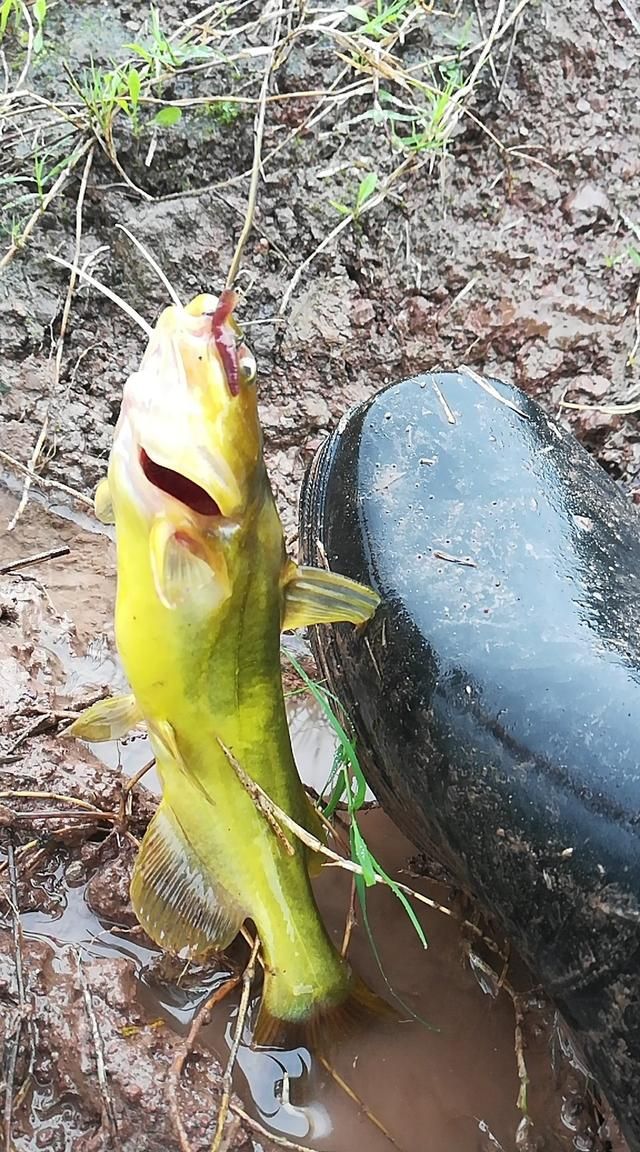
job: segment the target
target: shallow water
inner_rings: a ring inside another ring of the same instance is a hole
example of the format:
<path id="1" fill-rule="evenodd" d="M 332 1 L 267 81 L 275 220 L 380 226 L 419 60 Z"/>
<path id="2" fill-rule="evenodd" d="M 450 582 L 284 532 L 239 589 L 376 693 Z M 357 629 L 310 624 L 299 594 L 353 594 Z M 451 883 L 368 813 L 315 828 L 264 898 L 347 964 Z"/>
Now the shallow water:
<path id="1" fill-rule="evenodd" d="M 389 998 L 389 984 L 405 1005 L 398 1023 L 372 1023 L 338 1043 L 331 1070 L 307 1050 L 252 1051 L 248 1027 L 237 1058 L 234 1087 L 249 1111 L 272 1131 L 329 1152 L 349 1152 L 363 1144 L 372 1152 L 387 1151 L 391 1143 L 407 1152 L 463 1152 L 599 1150 L 605 1145 L 582 1134 L 575 1118 L 583 1103 L 586 1076 L 562 1055 L 550 1005 L 527 992 L 531 980 L 516 962 L 509 965 L 508 977 L 523 994 L 525 1054 L 529 1077 L 528 1128 L 516 1104 L 519 1086 L 514 1049 L 515 1010 L 508 995 L 495 989 L 503 962 L 495 956 L 496 980 L 488 979 L 474 959 L 475 936 L 453 916 L 415 904 L 430 945 L 425 952 L 401 904 L 387 888 L 370 889 L 367 901 L 369 923 L 385 976 L 381 974 L 359 913 L 348 953 L 358 973 L 379 993 Z M 61 521 L 31 504 L 18 531 L 6 542 L 15 555 L 28 555 L 62 538 L 69 543 L 72 555 L 39 565 L 37 571 L 58 610 L 71 614 L 82 637 L 93 639 L 90 652 L 54 638 L 51 644 L 68 685 L 79 691 L 120 678 L 108 643 L 95 638 L 109 631 L 113 591 L 112 546 L 70 519 Z M 126 956 L 135 963 L 140 1001 L 149 1012 L 184 1034 L 200 1004 L 224 978 L 224 972 L 188 971 L 182 980 L 168 980 L 157 952 L 98 918 L 87 904 L 85 886 L 68 883 L 60 866 L 53 880 L 56 913 L 24 912 L 21 923 L 26 937 L 44 938 L 60 950 L 73 943 L 88 955 Z M 331 768 L 335 737 L 311 700 L 296 694 L 288 701 L 297 763 L 306 782 L 320 792 Z M 361 814 L 361 830 L 384 868 L 459 916 L 458 903 L 445 885 L 406 875 L 413 848 L 375 807 Z M 327 866 L 316 885 L 320 907 L 337 945 L 342 942 L 351 896 L 349 875 Z M 94 747 L 103 762 L 132 776 L 150 759 L 147 739 L 137 736 L 122 743 Z M 212 1024 L 201 1034 L 225 1066 L 239 998 L 231 995 L 216 1007 Z M 157 791 L 157 779 L 149 771 L 144 784 Z M 3 497 L 0 514 L 8 510 Z"/>
<path id="2" fill-rule="evenodd" d="M 332 1152 L 349 1152 L 363 1140 L 372 1152 L 384 1152 L 392 1141 L 406 1152 L 432 1147 L 444 1152 L 476 1152 L 480 1149 L 513 1149 L 522 1116 L 515 1105 L 519 1087 L 514 1056 L 514 1015 L 510 999 L 485 992 L 465 954 L 459 922 L 441 912 L 416 909 L 430 943 L 425 953 L 401 905 L 388 890 L 376 889 L 367 896 L 370 924 L 385 972 L 395 992 L 426 1024 L 411 1021 L 406 1011 L 398 1024 L 377 1023 L 341 1042 L 333 1059 L 333 1070 L 363 1102 L 354 1101 L 309 1050 L 252 1051 L 249 1027 L 238 1055 L 234 1086 L 254 1116 L 275 1132 Z M 123 955 L 135 962 L 141 1001 L 153 1018 L 162 1017 L 179 1032 L 186 1032 L 197 1008 L 226 975 L 218 971 L 182 986 L 166 982 L 158 965 L 158 953 L 101 923 L 86 903 L 84 887 L 69 886 L 60 872 L 57 887 L 61 913 L 54 919 L 37 912 L 22 915 L 24 934 L 47 939 L 60 948 L 71 943 L 90 955 Z M 537 1129 L 559 1149 L 578 1147 L 562 1117 L 571 1117 L 563 1092 L 556 1091 L 551 1065 L 551 1034 L 547 1013 L 536 1010 L 526 1058 L 532 1083 L 530 1112 Z M 302 717 L 299 704 L 292 725 L 297 760 L 305 777 L 320 782 L 332 759 L 333 737 L 324 720 L 308 705 Z M 360 823 L 368 843 L 388 871 L 401 877 L 413 849 L 379 809 L 364 813 Z M 329 868 L 317 884 L 320 907 L 338 945 L 342 938 L 350 897 L 349 877 Z M 201 1035 L 224 1063 L 235 1024 L 239 999 L 232 995 L 216 1008 L 213 1022 Z M 353 930 L 350 956 L 358 972 L 380 993 L 390 996 L 361 925 Z M 102 757 L 133 776 L 148 758 L 147 739 L 136 739 L 119 746 L 101 746 Z M 412 877 L 410 884 L 447 907 L 449 894 L 444 886 Z M 364 1112 L 370 1109 L 389 1137 Z M 572 1074 L 576 1087 L 585 1078 Z"/>

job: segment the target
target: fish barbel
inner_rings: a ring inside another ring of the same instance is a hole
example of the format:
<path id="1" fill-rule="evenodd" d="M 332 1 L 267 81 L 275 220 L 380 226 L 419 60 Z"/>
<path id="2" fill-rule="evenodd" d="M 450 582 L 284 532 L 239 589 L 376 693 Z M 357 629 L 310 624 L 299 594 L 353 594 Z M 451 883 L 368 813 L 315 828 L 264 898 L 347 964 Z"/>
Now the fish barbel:
<path id="1" fill-rule="evenodd" d="M 280 630 L 336 620 L 362 624 L 374 613 L 379 597 L 371 590 L 333 572 L 299 567 L 287 556 L 282 528 L 265 467 L 255 385 L 255 364 L 231 315 L 236 296 L 227 291 L 219 298 L 201 294 L 185 307 L 167 307 L 156 324 L 140 366 L 126 381 L 106 477 L 96 492 L 96 511 L 101 520 L 115 523 L 117 554 L 116 642 L 132 695 L 98 702 L 67 731 L 86 740 L 117 739 L 141 722 L 146 725 L 162 785 L 162 800 L 142 842 L 130 885 L 133 908 L 146 933 L 162 948 L 198 959 L 229 946 L 247 918 L 255 924 L 264 951 L 264 992 L 254 1039 L 271 1043 L 287 1024 L 313 1031 L 345 1024 L 358 1007 L 379 1004 L 335 949 L 319 916 L 308 874 L 312 853 L 296 838 L 279 835 L 245 787 L 233 762 L 296 822 L 318 836 L 319 824 L 296 771 L 285 710 L 280 665 Z"/>

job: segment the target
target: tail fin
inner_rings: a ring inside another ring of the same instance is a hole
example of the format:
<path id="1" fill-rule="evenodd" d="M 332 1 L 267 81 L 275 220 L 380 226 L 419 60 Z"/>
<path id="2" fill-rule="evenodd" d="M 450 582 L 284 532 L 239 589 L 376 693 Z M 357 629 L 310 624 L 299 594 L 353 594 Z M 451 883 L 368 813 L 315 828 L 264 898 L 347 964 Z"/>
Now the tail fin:
<path id="1" fill-rule="evenodd" d="M 375 1020 L 398 1021 L 399 1015 L 386 1001 L 371 991 L 358 976 L 350 972 L 345 962 L 348 975 L 341 990 L 342 995 L 322 999 L 305 997 L 297 1016 L 285 1017 L 278 1007 L 279 995 L 278 983 L 281 978 L 278 972 L 265 969 L 263 995 L 253 1039 L 256 1045 L 268 1047 L 297 1046 L 301 1045 L 323 1054 L 329 1051 L 345 1036 Z"/>

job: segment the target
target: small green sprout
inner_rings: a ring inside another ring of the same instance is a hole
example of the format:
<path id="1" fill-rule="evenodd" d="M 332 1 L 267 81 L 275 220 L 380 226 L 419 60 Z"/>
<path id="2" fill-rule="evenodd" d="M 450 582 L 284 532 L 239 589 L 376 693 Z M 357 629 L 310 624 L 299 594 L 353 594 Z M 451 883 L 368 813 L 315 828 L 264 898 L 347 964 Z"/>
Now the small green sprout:
<path id="1" fill-rule="evenodd" d="M 47 12 L 47 0 L 35 0 L 33 7 L 33 12 L 36 22 L 36 28 L 34 38 L 34 50 L 37 54 L 41 52 L 43 48 L 43 41 L 44 25 Z"/>
<path id="2" fill-rule="evenodd" d="M 331 201 L 331 205 L 342 215 L 349 215 L 353 217 L 354 221 L 358 220 L 365 206 L 374 194 L 378 184 L 378 178 L 377 174 L 373 172 L 369 172 L 361 180 L 357 190 L 354 202 L 351 206 L 337 201 Z"/>
<path id="3" fill-rule="evenodd" d="M 605 257 L 605 265 L 610 268 L 616 267 L 620 263 L 627 261 L 631 262 L 636 267 L 640 267 L 640 249 L 632 245 L 630 245 L 621 252 L 611 255 Z"/>
<path id="4" fill-rule="evenodd" d="M 240 115 L 241 110 L 239 105 L 236 101 L 222 100 L 214 102 L 207 106 L 207 112 L 215 120 L 224 126 L 228 126 L 234 123 Z"/>
<path id="5" fill-rule="evenodd" d="M 13 19 L 14 28 L 18 29 L 21 21 L 22 11 L 18 0 L 4 0 L 0 5 L 0 41 L 2 40 L 7 30 L 10 20 Z"/>
<path id="6" fill-rule="evenodd" d="M 382 0 L 376 0 L 376 8 L 373 14 L 359 5 L 350 6 L 346 10 L 359 24 L 357 31 L 370 39 L 377 40 L 383 39 L 395 30 L 410 6 L 412 0 L 394 0 L 389 4 L 385 5 Z"/>
<path id="7" fill-rule="evenodd" d="M 3 0 L 0 4 L 0 41 L 1 43 L 11 20 L 15 32 L 19 33 L 21 42 L 26 44 L 27 36 L 22 26 L 23 20 L 23 7 L 19 0 Z M 47 0 L 35 0 L 32 10 L 36 25 L 33 37 L 33 50 L 37 54 L 43 50 L 43 36 L 44 24 L 47 13 Z"/>
<path id="8" fill-rule="evenodd" d="M 208 46 L 193 42 L 186 38 L 180 41 L 171 40 L 161 28 L 159 10 L 151 6 L 149 18 L 150 40 L 144 44 L 137 42 L 129 43 L 124 46 L 143 60 L 152 74 L 156 75 L 163 71 L 173 72 L 189 63 L 195 63 L 209 59 L 214 51 Z"/>
<path id="9" fill-rule="evenodd" d="M 182 118 L 182 110 L 179 106 L 173 105 L 166 105 L 157 112 L 153 119 L 153 123 L 159 127 L 170 127 L 179 123 Z"/>

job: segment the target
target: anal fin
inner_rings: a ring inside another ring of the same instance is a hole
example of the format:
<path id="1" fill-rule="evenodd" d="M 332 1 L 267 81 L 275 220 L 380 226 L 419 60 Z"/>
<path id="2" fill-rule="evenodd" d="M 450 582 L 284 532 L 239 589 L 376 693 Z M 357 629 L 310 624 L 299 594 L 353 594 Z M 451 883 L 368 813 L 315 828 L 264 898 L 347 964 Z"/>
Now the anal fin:
<path id="1" fill-rule="evenodd" d="M 318 624 L 342 621 L 361 624 L 368 620 L 374 613 L 380 602 L 380 597 L 372 589 L 349 578 L 323 569 L 291 565 L 289 574 L 285 575 L 283 591 L 282 631 Z"/>
<path id="2" fill-rule="evenodd" d="M 180 824 L 168 804 L 163 800 L 148 828 L 134 866 L 130 892 L 134 911 L 145 932 L 159 947 L 176 954 L 186 948 L 190 959 L 195 959 L 228 946 L 237 935 L 245 918 L 245 913 L 239 909 L 225 890 L 208 871 L 189 843 Z"/>

